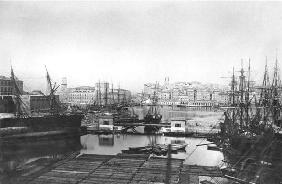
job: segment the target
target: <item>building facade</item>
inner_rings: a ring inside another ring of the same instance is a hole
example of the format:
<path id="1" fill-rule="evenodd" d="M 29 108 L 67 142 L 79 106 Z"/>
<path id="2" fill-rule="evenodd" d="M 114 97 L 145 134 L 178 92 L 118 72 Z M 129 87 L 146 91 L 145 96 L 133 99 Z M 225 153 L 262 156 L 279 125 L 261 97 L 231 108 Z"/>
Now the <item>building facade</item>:
<path id="1" fill-rule="evenodd" d="M 32 95 L 22 95 L 23 107 L 22 107 L 25 111 L 29 113 L 38 112 L 49 112 L 51 107 L 50 106 L 50 98 L 49 96 L 41 95 L 34 95 L 30 94 Z M 59 96 L 57 95 L 55 95 L 55 99 L 57 103 L 61 103 L 59 101 Z"/>
<path id="2" fill-rule="evenodd" d="M 10 78 L 4 76 L 0 76 L 0 95 L 13 95 L 14 93 L 14 87 L 12 82 Z M 23 81 L 19 80 L 16 80 L 17 85 L 21 93 L 23 93 Z"/>
<path id="3" fill-rule="evenodd" d="M 95 87 L 86 86 L 82 86 L 80 87 L 72 88 L 68 89 L 67 96 L 67 102 L 71 105 L 84 106 L 94 104 L 95 98 L 96 98 Z"/>

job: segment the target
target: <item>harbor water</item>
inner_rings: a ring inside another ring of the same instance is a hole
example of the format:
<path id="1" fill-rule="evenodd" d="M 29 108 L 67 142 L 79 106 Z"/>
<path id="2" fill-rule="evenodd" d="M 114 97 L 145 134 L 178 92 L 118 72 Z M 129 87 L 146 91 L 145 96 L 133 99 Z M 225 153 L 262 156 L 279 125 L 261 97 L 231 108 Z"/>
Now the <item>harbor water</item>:
<path id="1" fill-rule="evenodd" d="M 160 135 L 115 135 L 111 134 L 107 135 L 100 135 L 86 134 L 88 135 L 51 138 L 40 140 L 19 140 L 11 142 L 0 142 L 0 183 L 9 183 L 7 181 L 17 175 L 18 171 L 27 164 L 42 158 L 47 158 L 51 161 L 53 159 L 57 159 L 73 152 L 79 152 L 82 154 L 92 154 L 115 155 L 130 147 L 136 147 L 157 144 L 169 144 L 175 142 L 184 142 L 188 144 L 185 150 L 171 155 L 175 158 L 185 159 L 184 164 L 192 164 L 208 166 L 217 166 L 222 164 L 223 156 L 222 152 L 207 150 L 207 145 L 199 146 L 196 145 L 208 143 L 205 138 L 179 137 L 168 137 Z M 169 107 L 162 107 L 163 121 L 167 121 L 169 118 L 176 117 L 185 117 L 196 123 L 201 127 L 208 127 L 212 125 L 216 125 L 220 119 L 223 113 L 209 110 L 180 109 L 182 108 L 172 109 Z"/>
<path id="2" fill-rule="evenodd" d="M 200 146 L 196 146 L 198 145 L 208 143 L 208 141 L 204 138 L 187 138 L 159 136 L 137 135 L 91 135 L 89 134 L 81 137 L 81 142 L 82 146 L 81 153 L 88 154 L 105 154 L 114 155 L 130 147 L 140 147 L 149 145 L 160 144 L 169 144 L 173 142 L 184 142 L 188 144 L 184 151 L 179 151 L 178 153 L 170 155 L 174 158 L 185 159 L 184 164 L 192 164 L 208 166 L 215 166 L 220 165 L 222 160 L 223 160 L 223 156 L 221 152 L 217 151 L 207 150 L 207 145 Z"/>

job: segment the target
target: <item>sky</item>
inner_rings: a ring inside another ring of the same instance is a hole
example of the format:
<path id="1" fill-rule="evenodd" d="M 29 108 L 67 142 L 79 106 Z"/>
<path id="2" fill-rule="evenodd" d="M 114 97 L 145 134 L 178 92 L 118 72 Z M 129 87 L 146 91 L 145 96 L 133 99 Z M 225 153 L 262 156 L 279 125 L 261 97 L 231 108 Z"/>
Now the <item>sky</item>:
<path id="1" fill-rule="evenodd" d="M 144 83 L 160 81 L 161 85 L 168 76 L 171 82 L 184 81 L 199 81 L 203 83 L 212 83 L 227 84 L 233 66 L 237 74 L 241 66 L 241 59 L 245 68 L 250 57 L 253 79 L 260 81 L 262 77 L 265 63 L 267 57 L 270 71 L 272 69 L 277 55 L 279 66 L 282 60 L 282 2 L 227 2 L 165 1 L 75 1 L 71 2 L 63 1 L 31 1 L 9 2 L 0 1 L 0 75 L 10 76 L 10 68 L 12 64 L 16 76 L 24 81 L 25 90 L 45 89 L 46 85 L 44 64 L 46 65 L 53 81 L 60 83 L 62 78 L 66 76 L 69 87 L 82 86 L 88 85 L 93 87 L 97 81 L 108 81 L 117 86 L 137 92 L 142 90 Z"/>

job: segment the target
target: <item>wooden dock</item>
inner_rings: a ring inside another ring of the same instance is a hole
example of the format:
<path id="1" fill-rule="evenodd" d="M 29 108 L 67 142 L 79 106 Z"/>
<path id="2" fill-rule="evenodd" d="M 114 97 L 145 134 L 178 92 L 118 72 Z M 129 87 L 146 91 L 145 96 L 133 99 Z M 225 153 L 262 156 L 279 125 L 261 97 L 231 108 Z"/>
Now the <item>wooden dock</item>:
<path id="1" fill-rule="evenodd" d="M 181 170 L 179 184 L 199 184 L 199 176 L 220 177 L 222 177 L 222 174 L 219 168 L 218 167 L 208 166 L 189 165 L 184 165 L 182 169 Z"/>
<path id="2" fill-rule="evenodd" d="M 59 161 L 43 169 L 39 169 L 35 172 L 24 174 L 19 178 L 18 183 L 45 184 L 49 183 L 56 184 L 132 184 L 157 184 L 166 183 L 168 178 L 170 184 L 186 183 L 190 183 L 190 181 L 197 183 L 197 179 L 200 175 L 205 176 L 221 176 L 219 169 L 214 167 L 195 166 L 183 165 L 184 160 L 180 159 L 171 159 L 169 168 L 167 167 L 168 159 L 166 158 L 151 157 L 148 155 L 138 154 L 98 155 L 93 155 L 83 154 L 85 155 L 72 156 Z M 167 177 L 167 169 L 169 169 L 169 177 Z"/>

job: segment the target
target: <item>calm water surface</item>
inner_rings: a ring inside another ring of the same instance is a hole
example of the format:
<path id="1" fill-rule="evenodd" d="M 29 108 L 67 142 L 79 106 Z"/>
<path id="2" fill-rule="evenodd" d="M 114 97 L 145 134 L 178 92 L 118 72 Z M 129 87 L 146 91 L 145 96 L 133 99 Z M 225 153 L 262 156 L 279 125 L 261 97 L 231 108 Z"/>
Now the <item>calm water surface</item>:
<path id="1" fill-rule="evenodd" d="M 192 164 L 212 166 L 219 165 L 223 159 L 223 156 L 221 152 L 215 151 L 207 150 L 207 146 L 197 146 L 195 145 L 207 143 L 206 139 L 192 138 L 181 138 L 161 136 L 132 135 L 95 135 L 87 134 L 89 135 L 82 136 L 81 139 L 82 148 L 81 153 L 92 154 L 106 154 L 113 155 L 121 152 L 121 150 L 127 149 L 131 147 L 145 146 L 155 144 L 168 144 L 175 140 L 185 141 L 188 145 L 185 151 L 179 152 L 176 154 L 172 154 L 172 158 L 176 158 L 185 159 L 185 164 Z"/>
<path id="2" fill-rule="evenodd" d="M 113 155 L 121 152 L 121 150 L 131 147 L 144 146 L 151 144 L 168 144 L 175 140 L 185 141 L 188 145 L 185 151 L 171 156 L 174 158 L 178 158 L 185 159 L 185 164 L 191 164 L 206 165 L 210 166 L 219 165 L 223 159 L 223 156 L 221 152 L 207 150 L 207 146 L 195 146 L 198 144 L 202 144 L 208 142 L 204 139 L 192 138 L 177 138 L 161 136 L 131 135 L 94 135 L 88 134 L 88 135 L 58 138 L 54 139 L 49 139 L 41 141 L 21 141 L 7 143 L 0 140 L 0 184 L 7 183 L 6 180 L 12 178 L 17 168 L 24 166 L 27 163 L 43 158 L 53 159 L 62 157 L 64 155 L 76 151 L 80 151 L 81 153 L 94 154 L 104 154 Z M 201 126 L 209 126 L 217 123 L 222 116 L 222 112 L 217 112 L 210 109 L 192 109 L 164 107 L 160 109 L 163 116 L 163 121 L 167 121 L 171 118 L 176 117 L 186 117 L 191 123 L 196 122 Z M 136 107 L 136 112 L 142 115 L 146 112 L 146 109 Z"/>

